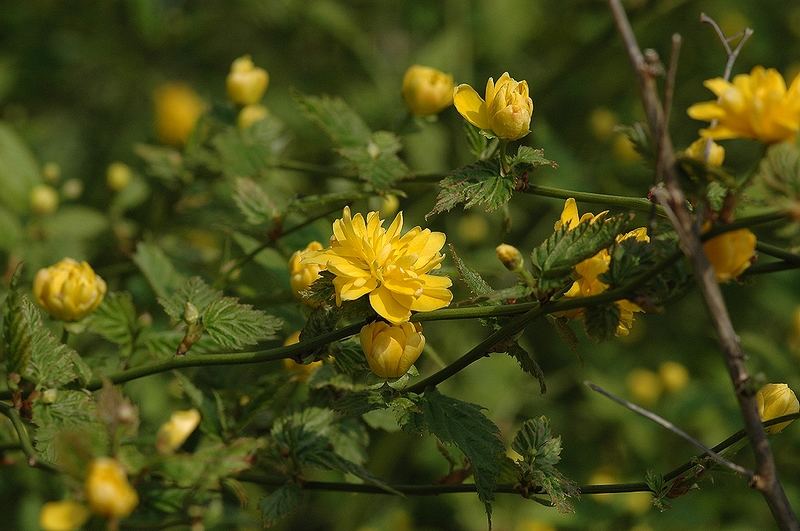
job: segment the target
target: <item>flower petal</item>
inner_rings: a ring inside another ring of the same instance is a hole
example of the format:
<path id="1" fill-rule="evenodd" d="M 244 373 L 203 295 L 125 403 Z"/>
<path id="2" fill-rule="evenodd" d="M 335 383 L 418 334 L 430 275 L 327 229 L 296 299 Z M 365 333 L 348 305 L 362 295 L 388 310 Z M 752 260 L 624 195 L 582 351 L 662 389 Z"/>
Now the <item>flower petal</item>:
<path id="1" fill-rule="evenodd" d="M 398 324 L 408 320 L 411 314 L 411 305 L 414 298 L 409 296 L 397 295 L 384 286 L 381 286 L 371 292 L 369 296 L 371 306 L 379 315 L 394 324 Z"/>
<path id="2" fill-rule="evenodd" d="M 454 95 L 454 104 L 459 113 L 471 124 L 481 129 L 489 129 L 489 122 L 486 110 L 486 104 L 484 101 L 472 87 L 466 84 L 461 84 L 455 88 Z"/>

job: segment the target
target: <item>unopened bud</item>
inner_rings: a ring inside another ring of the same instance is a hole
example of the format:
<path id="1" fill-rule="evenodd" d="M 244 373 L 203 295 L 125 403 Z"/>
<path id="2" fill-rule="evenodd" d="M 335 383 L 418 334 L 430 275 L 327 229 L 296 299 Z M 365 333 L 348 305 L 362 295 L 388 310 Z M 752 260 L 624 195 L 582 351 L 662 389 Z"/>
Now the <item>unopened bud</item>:
<path id="1" fill-rule="evenodd" d="M 200 317 L 199 311 L 195 305 L 188 301 L 187 301 L 184 308 L 184 314 L 183 318 L 184 322 L 188 325 L 192 325 L 196 323 Z"/>
<path id="2" fill-rule="evenodd" d="M 49 185 L 36 185 L 31 189 L 30 196 L 30 208 L 35 214 L 42 215 L 50 214 L 56 211 L 59 203 L 59 199 L 57 191 Z"/>
<path id="3" fill-rule="evenodd" d="M 514 246 L 507 244 L 502 244 L 496 247 L 496 253 L 497 257 L 509 271 L 516 272 L 521 270 L 524 264 L 524 260 L 519 250 Z"/>

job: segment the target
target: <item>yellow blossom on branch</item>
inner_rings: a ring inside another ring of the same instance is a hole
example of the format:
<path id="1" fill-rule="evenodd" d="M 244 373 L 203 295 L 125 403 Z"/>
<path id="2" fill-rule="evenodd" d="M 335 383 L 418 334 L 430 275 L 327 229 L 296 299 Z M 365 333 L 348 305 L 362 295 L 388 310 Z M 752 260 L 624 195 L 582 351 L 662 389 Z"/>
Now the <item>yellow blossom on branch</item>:
<path id="1" fill-rule="evenodd" d="M 189 409 L 191 410 L 176 411 L 172 414 L 169 420 L 161 426 L 157 434 L 156 447 L 157 451 L 162 454 L 170 454 L 182 446 L 183 444 L 199 425 L 201 419 L 201 415 L 197 409 Z"/>
<path id="2" fill-rule="evenodd" d="M 766 384 L 757 392 L 756 397 L 759 415 L 762 421 L 766 421 L 789 414 L 800 412 L 800 404 L 795 394 L 787 384 Z M 766 428 L 767 433 L 777 433 L 781 431 L 793 421 L 790 421 Z"/>
<path id="3" fill-rule="evenodd" d="M 750 265 L 755 254 L 755 249 L 757 238 L 749 229 L 741 229 L 724 233 L 704 243 L 703 248 L 706 255 L 715 272 L 718 282 L 723 283 L 733 280 L 743 273 Z"/>
<path id="4" fill-rule="evenodd" d="M 700 138 L 692 143 L 684 152 L 687 157 L 700 161 L 705 161 L 709 166 L 716 167 L 722 166 L 725 158 L 725 148 L 710 139 Z M 706 151 L 708 148 L 708 158 L 706 161 Z"/>
<path id="5" fill-rule="evenodd" d="M 303 263 L 319 265 L 335 275 L 333 282 L 337 305 L 368 295 L 371 306 L 382 317 L 395 325 L 409 320 L 412 311 L 425 312 L 448 306 L 453 298 L 449 289 L 452 283 L 448 277 L 432 275 L 432 271 L 440 268 L 444 257 L 440 252 L 446 238 L 443 233 L 415 227 L 402 234 L 403 212 L 397 215 L 388 228 L 384 228 L 378 212 L 369 212 L 366 219 L 359 213 L 352 217 L 349 207 L 345 207 L 342 218 L 334 221 L 330 247 L 304 259 Z"/>
<path id="6" fill-rule="evenodd" d="M 47 502 L 42 507 L 39 516 L 39 526 L 45 531 L 70 531 L 81 528 L 89 518 L 90 514 L 89 509 L 82 504 L 74 501 L 66 500 L 61 501 Z"/>
<path id="7" fill-rule="evenodd" d="M 245 55 L 233 61 L 230 71 L 226 79 L 226 87 L 229 98 L 235 103 L 241 105 L 249 105 L 257 103 L 263 96 L 269 84 L 269 77 L 268 73 L 265 69 L 256 66 L 249 55 Z"/>
<path id="8" fill-rule="evenodd" d="M 155 119 L 155 128 L 157 136 L 161 142 L 175 146 L 181 146 L 186 143 L 200 117 L 205 109 L 205 103 L 193 89 L 184 83 L 168 83 L 158 87 L 154 93 Z"/>
<path id="9" fill-rule="evenodd" d="M 85 483 L 85 492 L 90 508 L 95 513 L 110 518 L 123 518 L 129 515 L 138 504 L 139 500 L 137 494 L 128 481 L 126 472 L 123 467 L 116 459 L 104 458 L 93 459 Z"/>
<path id="10" fill-rule="evenodd" d="M 316 279 L 320 278 L 319 272 L 324 268 L 316 263 L 311 263 L 304 260 L 306 257 L 311 256 L 323 249 L 322 244 L 316 241 L 312 241 L 303 249 L 292 254 L 289 261 L 290 284 L 293 294 L 298 298 L 302 297 L 301 293 L 309 288 Z"/>
<path id="11" fill-rule="evenodd" d="M 378 321 L 362 327 L 360 334 L 360 342 L 371 370 L 378 376 L 384 378 L 397 378 L 403 376 L 421 355 L 425 345 L 425 339 L 422 333 L 422 326 L 418 323 L 405 322 L 400 325 L 391 325 L 382 321 Z"/>
<path id="12" fill-rule="evenodd" d="M 525 136 L 530 132 L 530 124 L 533 112 L 533 102 L 529 95 L 529 89 L 526 81 L 517 82 L 506 72 L 495 82 L 491 77 L 487 82 L 484 100 L 470 85 L 462 84 L 455 88 L 454 97 L 454 104 L 459 113 L 471 124 L 481 129 L 490 131 L 499 138 L 507 140 L 516 140 Z"/>
<path id="13" fill-rule="evenodd" d="M 94 271 L 87 262 L 78 262 L 70 258 L 65 258 L 52 266 L 39 270 L 34 278 L 33 293 L 37 303 L 55 318 L 64 321 L 76 321 L 81 319 L 92 312 L 101 304 L 107 289 L 105 281 L 98 275 Z"/>
<path id="14" fill-rule="evenodd" d="M 438 113 L 453 103 L 453 96 L 454 84 L 452 76 L 434 68 L 420 65 L 412 65 L 405 72 L 402 83 L 402 95 L 411 113 L 418 116 L 428 116 Z"/>
<path id="15" fill-rule="evenodd" d="M 717 96 L 717 100 L 698 103 L 688 109 L 689 116 L 698 120 L 717 121 L 711 128 L 701 130 L 701 136 L 716 139 L 748 138 L 758 140 L 765 143 L 775 143 L 794 139 L 800 127 L 800 76 L 795 77 L 788 90 L 783 77 L 777 70 L 756 65 L 749 74 L 736 75 L 731 83 L 721 78 L 709 79 L 703 84 Z"/>

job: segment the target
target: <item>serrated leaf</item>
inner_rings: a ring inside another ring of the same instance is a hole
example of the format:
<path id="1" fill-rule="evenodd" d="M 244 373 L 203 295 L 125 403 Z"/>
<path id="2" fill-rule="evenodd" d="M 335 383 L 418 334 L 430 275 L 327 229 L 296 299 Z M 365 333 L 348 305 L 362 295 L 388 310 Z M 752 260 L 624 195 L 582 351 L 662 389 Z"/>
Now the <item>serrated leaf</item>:
<path id="1" fill-rule="evenodd" d="M 533 356 L 517 342 L 513 342 L 508 348 L 507 353 L 515 359 L 523 370 L 524 371 L 537 379 L 540 386 L 540 393 L 542 394 L 546 393 L 546 384 L 544 374 L 541 368 Z"/>
<path id="2" fill-rule="evenodd" d="M 283 324 L 282 320 L 255 309 L 248 305 L 239 303 L 234 297 L 224 297 L 212 301 L 202 313 L 202 322 L 206 332 L 210 338 L 222 348 L 231 349 L 240 349 L 246 346 L 254 345 L 262 341 L 275 338 L 275 334 L 282 328 Z"/>
<path id="3" fill-rule="evenodd" d="M 309 96 L 297 94 L 296 99 L 308 117 L 318 125 L 331 139 L 335 144 L 344 147 L 366 146 L 370 140 L 371 130 L 356 112 L 340 98 L 325 96 Z"/>
<path id="4" fill-rule="evenodd" d="M 542 166 L 548 166 L 552 168 L 558 168 L 557 163 L 545 158 L 543 149 L 526 146 L 520 146 L 516 154 L 511 159 L 511 165 L 517 171 L 528 171 L 531 169 Z"/>
<path id="5" fill-rule="evenodd" d="M 263 188 L 250 178 L 237 178 L 233 198 L 234 202 L 244 216 L 248 223 L 255 225 L 271 222 L 278 212 L 277 207 Z"/>
<path id="6" fill-rule="evenodd" d="M 59 455 L 59 437 L 66 432 L 80 432 L 84 442 L 88 438 L 97 451 L 105 445 L 105 430 L 97 417 L 96 404 L 89 392 L 60 389 L 55 394 L 48 402 L 38 400 L 34 402 L 32 419 L 37 428 L 33 437 L 37 452 L 45 459 L 51 462 L 58 462 L 71 456 Z"/>
<path id="7" fill-rule="evenodd" d="M 185 308 L 187 302 L 193 304 L 201 315 L 213 301 L 223 298 L 222 292 L 213 288 L 207 284 L 199 277 L 194 276 L 188 279 L 173 292 L 168 296 L 159 296 L 158 301 L 173 321 L 177 322 L 183 319 Z"/>
<path id="8" fill-rule="evenodd" d="M 465 264 L 456 251 L 455 247 L 449 243 L 450 256 L 454 263 L 461 279 L 467 286 L 471 293 L 476 297 L 490 297 L 494 292 L 493 288 L 476 272 L 472 270 Z"/>
<path id="9" fill-rule="evenodd" d="M 151 287 L 158 297 L 165 297 L 170 293 L 178 288 L 185 281 L 184 276 L 177 271 L 167 256 L 160 248 L 155 245 L 150 243 L 140 242 L 137 246 L 136 254 L 133 257 L 133 261 L 144 275 Z"/>
<path id="10" fill-rule="evenodd" d="M 620 311 L 616 303 L 610 303 L 590 306 L 584 309 L 584 323 L 586 332 L 589 337 L 595 341 L 602 341 L 610 339 L 614 337 L 618 327 L 620 318 Z"/>
<path id="11" fill-rule="evenodd" d="M 505 448 L 496 425 L 484 415 L 480 406 L 445 396 L 434 390 L 425 392 L 418 404 L 421 411 L 416 416 L 415 424 L 434 435 L 444 444 L 454 444 L 470 460 L 479 499 L 485 504 L 487 515 L 491 519 L 491 506 Z"/>
<path id="12" fill-rule="evenodd" d="M 137 322 L 136 311 L 130 294 L 126 292 L 114 292 L 106 295 L 102 303 L 91 316 L 89 323 L 89 330 L 118 345 L 131 346 L 138 327 Z"/>
<path id="13" fill-rule="evenodd" d="M 369 141 L 364 145 L 341 147 L 338 152 L 353 165 L 359 177 L 363 180 L 370 183 L 378 189 L 388 189 L 392 183 L 401 179 L 409 174 L 408 166 L 396 155 L 401 146 L 399 138 L 391 132 L 379 131 L 374 133 Z"/>
<path id="14" fill-rule="evenodd" d="M 448 211 L 458 205 L 463 203 L 465 208 L 480 207 L 489 212 L 496 210 L 509 202 L 516 185 L 516 181 L 513 175 L 501 175 L 497 161 L 479 161 L 456 170 L 449 176 L 440 181 L 440 190 L 433 209 L 427 214 L 426 218 L 439 213 Z"/>
<path id="15" fill-rule="evenodd" d="M 531 252 L 532 270 L 541 290 L 547 291 L 565 285 L 570 279 L 571 272 L 575 265 L 613 244 L 617 235 L 625 230 L 629 222 L 629 216 L 625 215 L 610 217 L 596 217 L 593 222 L 584 222 L 570 230 L 567 226 L 562 226 Z"/>
<path id="16" fill-rule="evenodd" d="M 219 156 L 220 168 L 225 176 L 232 177 L 242 177 L 258 175 L 270 168 L 273 157 L 268 145 L 256 141 L 238 128 L 228 128 L 212 138 L 211 143 Z"/>
<path id="17" fill-rule="evenodd" d="M 277 524 L 296 510 L 302 499 L 302 492 L 299 486 L 294 483 L 287 483 L 261 499 L 259 503 L 259 508 L 262 515 L 262 520 L 264 527 L 271 527 Z"/>

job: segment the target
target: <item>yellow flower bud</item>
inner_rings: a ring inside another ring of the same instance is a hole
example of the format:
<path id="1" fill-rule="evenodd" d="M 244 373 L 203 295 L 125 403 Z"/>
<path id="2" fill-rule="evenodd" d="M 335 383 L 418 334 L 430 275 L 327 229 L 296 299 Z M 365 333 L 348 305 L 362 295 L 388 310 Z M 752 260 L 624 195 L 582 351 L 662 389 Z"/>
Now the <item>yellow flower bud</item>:
<path id="1" fill-rule="evenodd" d="M 766 384 L 757 392 L 756 397 L 759 415 L 762 421 L 765 421 L 786 415 L 800 412 L 800 404 L 795 394 L 787 384 Z M 779 433 L 793 421 L 789 421 L 766 428 L 767 433 Z"/>
<path id="2" fill-rule="evenodd" d="M 497 257 L 508 270 L 514 272 L 518 271 L 524 266 L 524 260 L 520 252 L 516 247 L 505 243 L 496 247 L 496 253 Z"/>
<path id="3" fill-rule="evenodd" d="M 269 76 L 266 70 L 260 67 L 256 67 L 249 55 L 245 55 L 233 61 L 230 72 L 227 77 L 226 82 L 226 86 L 229 98 L 236 104 L 245 105 L 255 104 L 261 99 L 268 86 L 269 80 Z"/>
<path id="4" fill-rule="evenodd" d="M 159 453 L 164 455 L 171 454 L 181 447 L 198 426 L 200 422 L 201 418 L 199 411 L 195 409 L 176 411 L 172 414 L 169 420 L 160 427 L 157 435 L 156 448 Z"/>
<path id="5" fill-rule="evenodd" d="M 322 244 L 316 241 L 311 241 L 303 250 L 297 251 L 290 257 L 289 263 L 290 283 L 292 291 L 297 298 L 301 298 L 301 293 L 310 287 L 313 282 L 320 277 L 319 273 L 324 269 L 320 264 L 304 262 L 304 258 L 311 253 L 315 253 L 323 249 Z"/>
<path id="6" fill-rule="evenodd" d="M 48 502 L 43 505 L 40 511 L 39 518 L 39 525 L 45 531 L 71 531 L 81 528 L 89 518 L 90 514 L 89 510 L 83 505 L 77 502 L 66 500 L 60 501 Z"/>
<path id="7" fill-rule="evenodd" d="M 64 321 L 77 321 L 94 311 L 101 303 L 106 292 L 106 282 L 96 274 L 87 262 L 78 262 L 70 258 L 65 258 L 51 267 L 40 269 L 36 274 L 33 285 L 33 293 L 37 303 L 55 318 Z"/>
<path id="8" fill-rule="evenodd" d="M 397 196 L 393 194 L 386 194 L 382 199 L 380 206 L 379 212 L 382 217 L 389 217 L 393 215 L 399 210 L 400 202 Z"/>
<path id="9" fill-rule="evenodd" d="M 506 72 L 498 80 L 496 84 L 491 77 L 487 82 L 484 99 L 469 85 L 463 84 L 456 87 L 454 93 L 454 103 L 459 113 L 471 124 L 484 130 L 490 130 L 499 138 L 507 140 L 516 140 L 525 136 L 530 132 L 530 124 L 533 112 L 533 102 L 529 95 L 529 89 L 526 81 L 517 82 Z"/>
<path id="10" fill-rule="evenodd" d="M 248 129 L 256 123 L 263 120 L 269 116 L 269 111 L 265 106 L 258 104 L 251 104 L 243 107 L 240 111 L 237 118 L 237 124 L 240 129 Z"/>
<path id="11" fill-rule="evenodd" d="M 718 144 L 711 139 L 699 138 L 692 143 L 685 151 L 685 155 L 693 159 L 701 161 L 706 161 L 706 150 L 709 143 L 707 165 L 715 167 L 722 166 L 725 156 L 725 151 L 724 147 Z"/>
<path id="12" fill-rule="evenodd" d="M 407 322 L 397 325 L 391 325 L 383 321 L 377 321 L 362 328 L 360 334 L 360 343 L 369 365 L 374 374 L 383 378 L 397 378 L 403 376 L 420 356 L 425 346 L 425 341 L 420 324 Z"/>
<path id="13" fill-rule="evenodd" d="M 418 116 L 426 116 L 436 114 L 452 104 L 454 84 L 452 76 L 434 68 L 418 65 L 412 65 L 405 72 L 402 83 L 402 95 L 411 113 Z"/>
<path id="14" fill-rule="evenodd" d="M 724 233 L 704 243 L 704 251 L 715 272 L 718 282 L 723 283 L 734 279 L 743 273 L 750 265 L 755 254 L 756 236 L 748 229 L 740 229 Z"/>
<path id="15" fill-rule="evenodd" d="M 168 83 L 158 87 L 154 93 L 155 115 L 155 128 L 158 139 L 163 143 L 175 146 L 181 146 L 185 144 L 194 129 L 195 125 L 205 109 L 205 104 L 193 89 L 184 83 Z"/>
<path id="16" fill-rule="evenodd" d="M 42 184 L 32 187 L 29 198 L 31 211 L 38 215 L 45 215 L 50 214 L 56 211 L 59 203 L 59 199 L 57 191 L 49 185 Z"/>
<path id="17" fill-rule="evenodd" d="M 590 113 L 588 121 L 591 132 L 598 140 L 609 140 L 613 135 L 618 122 L 616 116 L 612 111 L 605 107 L 597 107 Z"/>
<path id="18" fill-rule="evenodd" d="M 306 364 L 298 363 L 291 359 L 284 358 L 283 363 L 286 370 L 293 374 L 294 379 L 301 382 L 305 381 L 317 370 L 323 365 L 323 361 L 316 361 Z M 300 331 L 296 331 L 285 339 L 284 346 L 300 343 Z"/>
<path id="19" fill-rule="evenodd" d="M 659 374 L 662 383 L 665 390 L 671 393 L 678 392 L 685 388 L 689 381 L 689 373 L 685 366 L 679 363 L 672 361 L 666 361 L 659 366 Z"/>
<path id="20" fill-rule="evenodd" d="M 120 162 L 114 162 L 109 165 L 106 172 L 106 182 L 108 187 L 113 191 L 118 192 L 126 188 L 132 179 L 132 169 L 127 165 Z"/>
<path id="21" fill-rule="evenodd" d="M 110 518 L 123 518 L 128 516 L 138 504 L 138 495 L 129 483 L 124 469 L 120 463 L 115 459 L 103 457 L 94 459 L 90 465 L 85 484 L 85 492 L 90 508 L 95 513 Z"/>
<path id="22" fill-rule="evenodd" d="M 657 401 L 662 392 L 662 384 L 657 374 L 652 371 L 645 369 L 638 368 L 630 371 L 626 379 L 627 386 L 634 400 L 645 405 L 652 405 Z"/>

